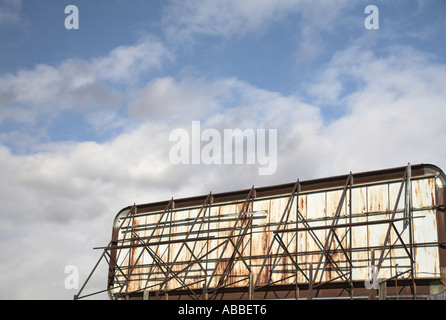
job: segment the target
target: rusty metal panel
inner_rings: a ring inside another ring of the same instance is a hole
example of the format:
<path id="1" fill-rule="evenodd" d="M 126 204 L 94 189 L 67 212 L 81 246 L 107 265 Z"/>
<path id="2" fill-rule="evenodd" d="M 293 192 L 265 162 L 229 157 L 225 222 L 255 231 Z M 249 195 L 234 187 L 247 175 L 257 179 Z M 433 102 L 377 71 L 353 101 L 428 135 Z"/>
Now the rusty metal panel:
<path id="1" fill-rule="evenodd" d="M 307 197 L 307 205 L 306 218 L 309 223 L 310 227 L 315 227 L 326 226 L 326 195 L 324 191 L 319 193 L 309 194 Z M 320 258 L 321 244 L 324 244 L 326 241 L 326 229 L 320 229 L 312 232 L 311 236 L 307 238 L 307 250 L 309 253 L 308 257 L 307 264 L 304 268 L 308 271 L 310 267 L 309 264 L 313 264 L 315 267 Z M 326 275 L 320 272 L 321 276 L 317 281 L 326 281 Z"/>
<path id="2" fill-rule="evenodd" d="M 367 221 L 372 223 L 379 220 L 385 220 L 390 218 L 389 197 L 389 188 L 387 184 L 367 187 Z M 378 224 L 374 225 L 370 224 L 368 227 L 368 247 L 372 248 L 378 248 L 384 244 L 387 231 L 389 224 Z M 379 278 L 387 278 L 391 277 L 390 266 L 390 260 L 392 256 L 392 251 L 385 253 L 383 263 L 381 268 L 379 271 Z M 375 256 L 381 255 L 381 250 L 375 249 Z M 390 245 L 392 241 L 388 241 L 385 245 Z"/>
<path id="3" fill-rule="evenodd" d="M 277 225 L 279 224 L 288 200 L 287 198 L 280 198 L 271 200 L 270 212 L 269 217 L 269 222 L 270 228 L 277 229 Z M 277 256 L 273 258 L 273 263 L 278 266 L 272 271 L 271 277 L 271 281 L 278 284 L 284 284 L 284 281 L 279 281 L 286 276 L 286 270 L 287 258 L 283 256 Z M 272 248 L 273 252 L 281 252 L 282 250 L 278 242 L 275 242 Z M 284 243 L 288 243 L 288 233 L 279 235 Z"/>
<path id="4" fill-rule="evenodd" d="M 415 247 L 415 263 L 416 277 L 422 278 L 439 277 L 440 275 L 439 261 L 438 250 L 438 246 L 424 246 L 420 247 Z M 435 243 L 438 241 L 437 236 L 436 218 L 433 210 L 426 210 L 414 213 L 414 217 L 421 217 L 414 225 L 414 241 L 416 244 L 431 243 Z"/>
<path id="5" fill-rule="evenodd" d="M 222 242 L 218 239 L 217 239 L 219 232 L 213 230 L 218 230 L 220 227 L 220 219 L 221 221 L 220 212 L 220 207 L 211 207 L 209 211 L 208 235 L 213 238 L 209 239 L 207 245 L 208 243 L 207 252 L 211 248 L 217 248 Z M 209 253 L 205 258 L 208 274 L 211 273 L 210 270 L 214 270 L 220 253 L 215 250 Z M 209 286 L 216 286 L 216 280 L 212 280 L 214 281 Z M 208 282 L 210 276 L 208 275 L 205 280 Z"/>
<path id="6" fill-rule="evenodd" d="M 308 288 L 310 284 L 322 288 L 327 284 L 342 291 L 358 284 L 362 288 L 370 273 L 369 267 L 382 258 L 378 277 L 388 281 L 429 280 L 441 279 L 440 243 L 445 230 L 439 230 L 438 220 L 439 210 L 444 204 L 438 202 L 439 186 L 431 167 L 418 165 L 412 168 L 412 175 L 407 176 L 402 168 L 354 175 L 351 183 L 348 176 L 331 178 L 290 185 L 277 186 L 277 195 L 272 187 L 254 190 L 217 195 L 208 202 L 205 197 L 197 197 L 176 202 L 141 205 L 135 213 L 123 221 L 130 209 L 122 210 L 114 225 L 115 247 L 109 248 L 115 258 L 112 274 L 114 280 L 109 282 L 111 296 L 121 298 L 125 295 L 142 295 L 142 291 L 175 294 L 193 299 L 200 298 L 203 290 L 215 299 L 239 292 L 241 298 L 248 298 L 248 290 L 263 292 L 261 297 L 267 297 L 269 291 L 288 290 L 293 286 Z M 410 181 L 411 193 L 406 197 L 405 189 Z M 317 277 L 310 278 L 310 266 Z"/>
<path id="7" fill-rule="evenodd" d="M 369 236 L 367 227 L 365 224 L 367 221 L 367 187 L 360 187 L 352 190 L 352 223 L 361 223 L 362 225 L 351 229 L 352 235 L 352 247 L 357 248 L 364 247 L 364 244 L 368 243 Z M 367 250 L 356 250 L 352 252 L 352 260 L 356 267 L 352 271 L 352 277 L 354 281 L 357 281 L 366 278 L 368 274 L 367 265 L 368 267 L 369 251 Z"/>
<path id="8" fill-rule="evenodd" d="M 331 280 L 345 273 L 347 266 L 346 262 L 347 262 L 344 251 L 349 249 L 349 243 L 347 240 L 346 228 L 336 228 L 336 234 L 328 248 L 328 250 L 336 251 L 332 255 L 332 259 L 336 262 L 334 263 L 329 259 L 325 258 L 326 277 L 325 280 Z M 342 190 L 337 190 L 335 191 L 326 192 L 326 225 L 330 225 L 333 224 L 331 220 L 335 218 L 338 208 L 342 208 L 339 213 L 340 215 L 339 224 L 344 224 L 349 221 L 345 219 L 347 215 L 347 197 L 341 202 Z"/>
<path id="9" fill-rule="evenodd" d="M 418 180 L 412 182 L 412 199 L 414 208 L 432 208 L 435 204 L 435 179 L 434 178 L 430 179 Z"/>
<path id="10" fill-rule="evenodd" d="M 264 212 L 264 214 L 260 216 L 260 220 L 255 221 L 255 227 L 253 228 L 252 241 L 252 257 L 259 257 L 251 260 L 252 265 L 251 267 L 253 274 L 258 274 L 260 271 L 260 266 L 264 259 L 259 258 L 267 252 L 269 241 L 271 241 L 272 234 L 268 232 L 268 228 L 267 224 L 269 220 L 269 214 L 271 206 L 271 200 L 261 200 L 259 201 L 255 201 L 253 205 L 253 212 Z M 259 280 L 258 285 L 266 285 L 268 282 L 268 276 L 270 271 L 269 264 L 264 268 L 266 269 L 262 276 Z"/>

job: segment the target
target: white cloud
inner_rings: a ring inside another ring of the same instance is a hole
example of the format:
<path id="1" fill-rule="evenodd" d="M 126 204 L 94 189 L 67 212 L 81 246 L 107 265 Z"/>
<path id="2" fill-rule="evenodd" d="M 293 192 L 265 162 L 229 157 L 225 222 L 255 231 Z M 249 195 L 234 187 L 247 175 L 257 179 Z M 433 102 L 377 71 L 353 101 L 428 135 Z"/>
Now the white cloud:
<path id="1" fill-rule="evenodd" d="M 120 83 L 134 83 L 137 78 L 142 74 L 153 69 L 161 68 L 165 61 L 173 59 L 173 57 L 162 43 L 153 37 L 146 36 L 137 44 L 133 46 L 121 46 L 111 51 L 108 56 L 92 60 L 92 66 L 97 75 L 100 79 L 109 80 Z"/>
<path id="2" fill-rule="evenodd" d="M 117 94 L 108 88 L 96 78 L 85 61 L 69 60 L 57 67 L 45 65 L 37 65 L 34 70 L 21 70 L 15 75 L 10 74 L 5 76 L 0 79 L 1 87 L 0 95 L 3 99 L 2 107 L 6 107 L 15 104 L 30 105 L 42 111 L 46 109 L 60 109 L 71 108 L 80 110 L 88 106 L 95 105 L 107 106 L 115 104 L 117 99 Z"/>
<path id="3" fill-rule="evenodd" d="M 121 46 L 111 51 L 108 55 L 89 60 L 79 59 L 68 59 L 56 66 L 41 64 L 37 65 L 32 69 L 20 70 L 13 74 L 0 75 L 0 106 L 1 110 L 0 123 L 5 124 L 10 122 L 15 124 L 16 129 L 0 135 L 0 141 L 14 148 L 15 152 L 27 152 L 35 149 L 39 142 L 51 141 L 50 129 L 58 126 L 59 117 L 64 117 L 71 112 L 82 119 L 85 123 L 96 135 L 105 136 L 114 135 L 117 130 L 127 123 L 119 113 L 124 104 L 125 98 L 137 85 L 138 81 L 160 68 L 168 60 L 173 58 L 162 43 L 152 37 L 145 37 L 133 46 Z"/>
<path id="4" fill-rule="evenodd" d="M 323 29 L 330 29 L 335 18 L 346 8 L 349 3 L 343 0 L 337 1 L 283 0 L 236 0 L 190 1 L 186 2 L 174 0 L 170 2 L 164 13 L 164 22 L 168 36 L 177 41 L 190 41 L 196 36 L 221 36 L 225 37 L 234 36 L 242 36 L 247 34 L 263 32 L 273 23 L 293 14 L 298 14 L 300 22 L 299 26 L 304 27 L 306 31 L 312 28 Z"/>
<path id="5" fill-rule="evenodd" d="M 350 48 L 336 54 L 319 79 L 312 88 L 318 93 L 318 97 L 327 103 L 345 107 L 345 113 L 323 129 L 323 136 L 331 142 L 326 152 L 332 156 L 326 171 L 330 172 L 335 168 L 365 170 L 369 168 L 386 167 L 422 162 L 433 162 L 445 168 L 446 153 L 438 148 L 446 137 L 446 132 L 441 120 L 444 109 L 445 94 L 441 87 L 446 78 L 446 65 L 433 62 L 430 56 L 406 47 L 399 47 L 388 50 L 387 55 L 379 57 L 369 51 L 356 48 Z M 335 95 L 332 91 L 324 92 L 323 88 L 339 88 Z"/>
<path id="6" fill-rule="evenodd" d="M 129 104 L 129 112 L 132 117 L 156 120 L 169 120 L 173 119 L 178 120 L 185 117 L 190 120 L 208 115 L 216 111 L 218 107 L 214 99 L 218 92 L 213 88 L 198 79 L 184 79 L 179 83 L 171 77 L 166 77 L 153 80 L 145 86 Z"/>
<path id="7" fill-rule="evenodd" d="M 442 86 L 446 78 L 446 67 L 427 54 L 402 46 L 389 49 L 386 54 L 376 55 L 370 50 L 352 47 L 336 53 L 330 63 L 324 67 L 307 88 L 314 96 L 306 101 L 313 101 L 313 105 L 304 104 L 298 96 L 285 96 L 267 90 L 256 88 L 245 82 L 232 78 L 209 81 L 202 79 L 198 81 L 176 81 L 171 78 L 159 79 L 147 85 L 135 101 L 130 104 L 138 114 L 149 119 L 168 121 L 159 114 L 164 107 L 156 109 L 149 106 L 156 100 L 158 106 L 165 106 L 167 114 L 176 113 L 175 121 L 168 122 L 172 129 L 176 126 L 189 130 L 191 120 L 201 120 L 203 127 L 215 128 L 221 131 L 225 128 L 279 128 L 279 167 L 276 175 L 265 179 L 257 177 L 254 170 L 230 168 L 237 178 L 226 181 L 224 176 L 216 173 L 229 168 L 205 168 L 202 174 L 216 177 L 213 185 L 223 189 L 238 186 L 242 187 L 245 181 L 254 181 L 258 184 L 278 183 L 289 178 L 289 172 L 294 172 L 302 178 L 308 178 L 343 173 L 352 170 L 361 171 L 403 165 L 409 162 L 433 162 L 444 167 L 445 152 L 438 149 L 446 137 L 441 115 L 444 111 L 443 102 L 446 98 Z M 320 113 L 326 106 L 340 109 L 339 113 L 329 122 L 323 120 Z M 186 176 L 190 177 L 199 171 L 189 165 Z"/>
<path id="8" fill-rule="evenodd" d="M 31 70 L 20 70 L 15 74 L 8 74 L 0 77 L 0 100 L 2 109 L 7 110 L 6 114 L 15 120 L 21 122 L 27 122 L 48 110 L 55 112 L 66 109 L 72 109 L 85 114 L 98 109 L 112 109 L 116 107 L 120 100 L 122 93 L 114 88 L 111 84 L 131 85 L 143 74 L 161 66 L 165 59 L 170 57 L 166 48 L 157 40 L 147 37 L 135 45 L 126 47 L 119 47 L 112 51 L 106 56 L 90 60 L 76 59 L 69 59 L 56 66 L 52 66 L 40 64 Z"/>
<path id="9" fill-rule="evenodd" d="M 109 142 L 53 143 L 38 146 L 36 154 L 19 156 L 10 154 L 4 147 L 1 154 L 2 166 L 8 173 L 3 180 L 4 206 L 21 194 L 28 194 L 21 204 L 24 208 L 31 208 L 35 202 L 50 194 L 55 198 L 47 200 L 50 205 L 35 209 L 36 215 L 51 218 L 70 219 L 71 213 L 61 214 L 65 202 L 77 207 L 82 203 L 90 209 L 99 198 L 104 204 L 111 193 L 117 193 L 122 184 L 132 192 L 156 184 L 156 189 L 190 193 L 195 188 L 185 182 L 208 175 L 222 177 L 206 186 L 200 185 L 198 191 L 208 188 L 230 188 L 241 187 L 253 179 L 259 184 L 279 183 L 289 178 L 289 172 L 304 172 L 307 178 L 317 176 L 319 171 L 329 174 L 333 170 L 372 169 L 381 166 L 396 165 L 410 161 L 433 161 L 441 158 L 437 147 L 445 135 L 441 118 L 445 96 L 442 85 L 446 77 L 446 66 L 432 62 L 421 53 L 400 48 L 398 58 L 392 53 L 382 59 L 355 47 L 338 53 L 326 69 L 331 77 L 318 77 L 312 88 L 323 98 L 339 105 L 344 105 L 346 111 L 331 123 L 324 123 L 318 106 L 302 103 L 299 96 L 286 96 L 256 87 L 234 78 L 212 80 L 161 78 L 148 83 L 129 104 L 130 112 L 137 119 L 128 130 Z M 173 166 L 168 162 L 169 134 L 175 127 L 190 130 L 192 120 L 200 120 L 203 128 L 214 128 L 221 131 L 226 128 L 279 129 L 279 164 L 277 174 L 272 177 L 255 177 L 256 169 L 243 166 Z M 347 90 L 341 94 L 331 94 L 319 89 L 325 87 L 345 88 L 352 82 L 361 83 L 354 92 Z M 241 173 L 235 177 L 221 173 L 229 171 Z M 94 201 L 84 197 L 88 194 L 95 194 Z M 11 188 L 8 179 L 13 181 L 18 189 Z M 87 215 L 87 210 L 79 210 Z"/>

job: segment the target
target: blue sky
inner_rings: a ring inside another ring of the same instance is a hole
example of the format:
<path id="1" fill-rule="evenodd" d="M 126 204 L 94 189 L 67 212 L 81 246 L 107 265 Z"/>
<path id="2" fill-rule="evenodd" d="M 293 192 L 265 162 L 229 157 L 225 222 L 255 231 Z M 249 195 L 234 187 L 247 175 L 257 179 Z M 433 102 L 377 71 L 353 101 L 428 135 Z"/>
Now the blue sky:
<path id="1" fill-rule="evenodd" d="M 12 258 L 0 266 L 12 274 L 0 273 L 0 288 L 11 287 L 11 278 L 24 285 L 8 292 L 0 292 L 0 297 L 26 298 L 38 296 L 42 298 L 71 298 L 76 292 L 64 288 L 64 266 L 79 266 L 81 281 L 91 269 L 98 255 L 90 249 L 108 242 L 112 220 L 119 209 L 130 204 L 217 192 L 321 177 L 429 161 L 446 169 L 444 113 L 446 97 L 446 51 L 444 31 L 446 27 L 446 2 L 439 0 L 356 1 L 265 0 L 161 1 L 120 0 L 70 1 L 40 0 L 0 0 L 0 167 L 3 172 L 0 184 L 0 252 Z M 176 128 L 190 130 L 192 121 L 198 120 L 204 128 L 278 129 L 278 170 L 271 176 L 259 176 L 256 165 L 174 165 L 169 162 L 169 133 Z M 64 26 L 67 5 L 76 5 L 79 10 L 79 30 L 67 30 Z M 379 10 L 379 29 L 369 30 L 364 26 L 366 5 L 375 5 Z M 48 276 L 49 282 L 29 281 L 28 275 L 35 272 Z M 23 261 L 38 258 L 41 263 L 34 269 Z M 19 225 L 24 231 L 19 237 L 15 231 Z M 100 290 L 103 282 L 94 283 Z"/>
<path id="2" fill-rule="evenodd" d="M 70 59 L 89 61 L 106 56 L 114 49 L 121 46 L 132 46 L 145 37 L 155 37 L 172 56 L 162 67 L 138 75 L 137 83 L 104 84 L 120 93 L 130 90 L 156 78 L 166 76 L 181 77 L 189 72 L 200 77 L 215 78 L 235 77 L 254 86 L 287 95 L 299 95 L 303 101 L 310 103 L 318 100 L 308 92 L 308 87 L 330 62 L 334 54 L 354 45 L 371 50 L 378 57 L 388 55 L 388 49 L 399 45 L 407 46 L 431 55 L 435 61 L 443 62 L 445 49 L 440 40 L 444 24 L 445 4 L 441 1 L 378 1 L 373 3 L 380 11 L 380 30 L 368 30 L 363 26 L 366 15 L 363 8 L 372 2 L 364 1 L 339 1 L 332 4 L 288 4 L 276 16 L 261 10 L 251 18 L 247 15 L 240 17 L 224 17 L 222 23 L 213 27 L 206 14 L 215 14 L 199 10 L 201 2 L 192 2 L 189 8 L 177 2 L 155 1 L 109 1 L 105 2 L 77 1 L 22 1 L 3 1 L 3 6 L 16 15 L 16 20 L 1 27 L 1 40 L 0 70 L 3 75 L 33 69 L 39 64 L 56 67 Z M 93 140 L 103 142 L 119 133 L 114 130 L 98 130 L 92 127 L 78 111 L 69 110 L 57 111 L 52 113 L 49 124 L 47 115 L 33 126 L 14 121 L 3 121 L 0 128 L 3 133 L 18 127 L 34 136 L 36 132 L 34 126 L 43 124 L 49 128 L 41 133 L 43 142 L 71 140 Z M 77 5 L 80 11 L 80 30 L 66 30 L 63 25 L 65 17 L 64 8 L 71 3 Z M 324 119 L 331 121 L 344 113 L 343 107 L 329 103 L 320 105 Z M 127 100 L 118 101 L 115 112 L 118 117 L 126 117 Z M 346 78 L 343 82 L 346 95 L 360 85 L 354 80 Z M 15 152 L 29 152 L 22 146 L 16 146 L 14 141 L 4 141 Z M 183 18 L 193 19 L 195 14 L 198 22 L 187 25 Z M 244 18 L 248 21 L 237 21 Z"/>

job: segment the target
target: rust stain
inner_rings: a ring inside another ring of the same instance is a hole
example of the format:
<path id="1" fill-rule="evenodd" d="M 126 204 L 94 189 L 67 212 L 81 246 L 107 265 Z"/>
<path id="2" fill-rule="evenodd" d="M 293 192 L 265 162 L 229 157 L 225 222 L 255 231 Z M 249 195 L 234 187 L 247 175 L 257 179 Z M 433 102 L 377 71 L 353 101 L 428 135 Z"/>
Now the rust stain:
<path id="1" fill-rule="evenodd" d="M 301 214 L 305 219 L 306 217 L 307 200 L 307 196 L 305 194 L 304 196 L 300 196 L 299 199 L 300 204 L 299 205 L 299 210 Z"/>
<path id="2" fill-rule="evenodd" d="M 436 188 L 435 183 L 435 179 L 430 179 L 429 181 L 428 179 L 430 193 L 430 199 L 431 199 L 430 203 L 433 207 L 435 204 L 435 192 Z"/>
<path id="3" fill-rule="evenodd" d="M 362 209 L 360 213 L 364 214 L 367 210 L 366 203 L 367 203 L 366 201 L 365 188 L 360 188 L 360 198 L 358 199 L 359 201 L 362 205 Z M 356 202 L 354 198 L 352 201 L 352 202 L 354 201 Z"/>
<path id="4" fill-rule="evenodd" d="M 139 255 L 137 247 L 132 247 L 130 250 L 130 268 L 135 267 L 132 274 L 138 272 L 137 264 L 135 264 L 139 261 L 136 261 Z M 130 278 L 132 280 L 129 285 L 128 290 L 130 291 L 134 291 L 139 289 L 139 281 L 134 281 L 140 277 L 131 274 Z M 133 226 L 134 228 L 138 227 L 140 223 L 139 219 L 135 218 L 134 220 L 133 218 Z M 131 243 L 132 245 L 136 245 L 140 242 L 135 238 L 137 237 L 132 236 L 132 240 Z M 139 237 L 139 231 L 136 230 L 135 232 Z"/>

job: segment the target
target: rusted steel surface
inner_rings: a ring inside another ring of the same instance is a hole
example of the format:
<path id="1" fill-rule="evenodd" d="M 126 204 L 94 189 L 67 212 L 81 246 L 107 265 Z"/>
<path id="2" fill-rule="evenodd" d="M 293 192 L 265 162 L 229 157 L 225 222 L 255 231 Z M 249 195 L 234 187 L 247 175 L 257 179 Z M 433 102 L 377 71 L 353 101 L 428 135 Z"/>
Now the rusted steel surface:
<path id="1" fill-rule="evenodd" d="M 444 173 L 436 166 L 422 164 L 396 168 L 286 184 L 183 199 L 179 199 L 124 208 L 116 217 L 110 244 L 100 249 L 107 253 L 110 268 L 108 289 L 111 299 L 168 297 L 174 299 L 236 299 L 345 297 L 350 298 L 371 297 L 364 284 L 371 279 L 372 253 L 379 272 L 376 277 L 381 283 L 379 297 L 413 299 L 441 293 L 446 287 L 446 220 L 445 216 L 446 182 Z"/>

